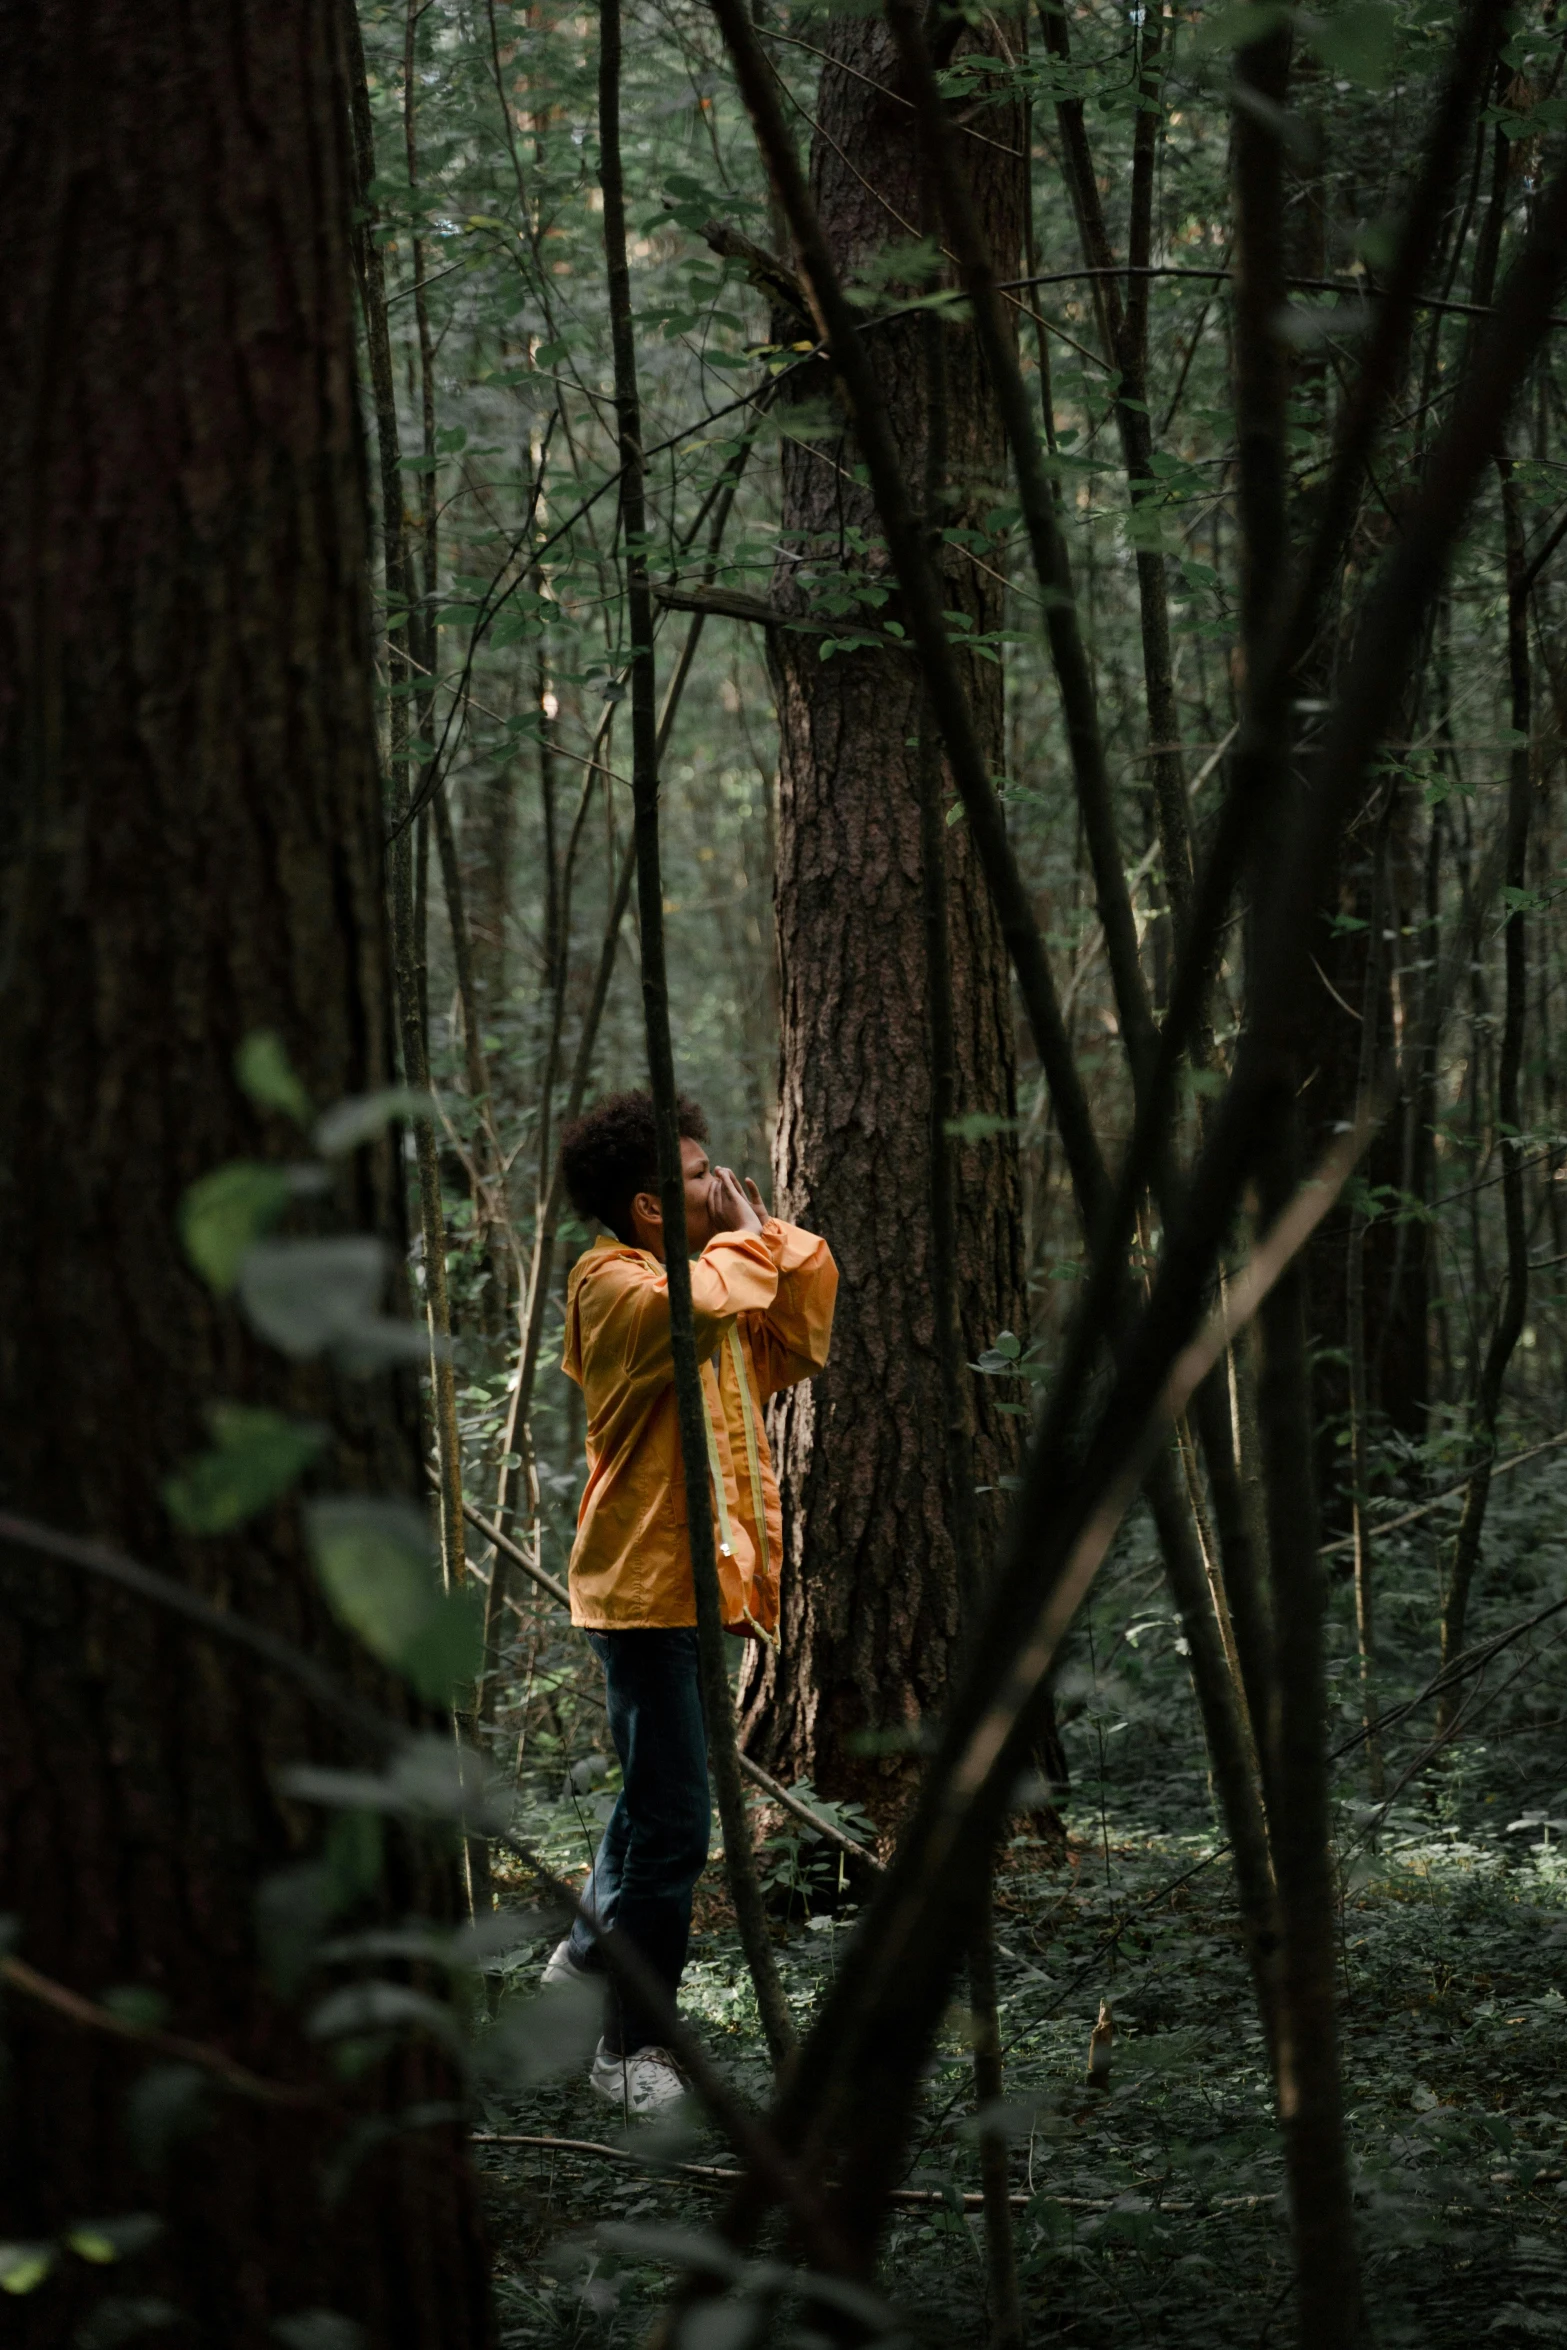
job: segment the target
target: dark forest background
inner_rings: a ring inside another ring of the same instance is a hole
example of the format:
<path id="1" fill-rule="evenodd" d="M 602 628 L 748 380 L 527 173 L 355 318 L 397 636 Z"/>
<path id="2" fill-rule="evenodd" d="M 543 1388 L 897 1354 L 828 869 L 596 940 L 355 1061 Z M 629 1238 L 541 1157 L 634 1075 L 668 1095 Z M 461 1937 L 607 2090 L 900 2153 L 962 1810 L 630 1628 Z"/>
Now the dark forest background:
<path id="1" fill-rule="evenodd" d="M 349 2344 L 840 2341 L 1533 2342 L 1567 2332 L 1561 2028 L 1567 1200 L 1564 881 L 1563 34 L 1552 0 L 983 10 L 440 0 L 187 18 L 91 0 L 0 33 L 0 154 L 13 224 L 0 403 L 0 1911 L 0 2290 L 22 2341 Z M 782 1642 L 726 1658 L 735 1704 L 709 1730 L 735 1790 L 698 1916 L 691 2128 L 651 2150 L 584 2110 L 583 2023 L 535 1983 L 616 1781 L 593 1662 L 559 1607 L 583 1470 L 580 1395 L 558 1372 L 565 1277 L 587 1238 L 562 1196 L 561 1127 L 602 1092 L 644 1082 L 666 1015 L 677 1082 L 707 1107 L 715 1152 L 832 1245 L 843 1273 L 832 1363 L 770 1417 L 787 1518 Z"/>

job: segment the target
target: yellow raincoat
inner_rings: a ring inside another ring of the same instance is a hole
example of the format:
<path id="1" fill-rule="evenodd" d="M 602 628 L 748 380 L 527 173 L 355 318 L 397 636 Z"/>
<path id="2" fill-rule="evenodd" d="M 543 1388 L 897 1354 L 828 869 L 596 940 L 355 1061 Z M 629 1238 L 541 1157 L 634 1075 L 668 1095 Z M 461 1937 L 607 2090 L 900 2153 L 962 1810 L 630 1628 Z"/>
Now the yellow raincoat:
<path id="1" fill-rule="evenodd" d="M 692 1626 L 696 1617 L 673 1381 L 666 1269 L 652 1254 L 605 1237 L 580 1257 L 568 1280 L 563 1370 L 585 1390 L 588 1477 L 581 1503 L 569 1577 L 573 1623 L 595 1629 Z M 771 1217 L 759 1233 L 718 1233 L 691 1266 L 695 1326 L 709 1430 L 708 1457 L 725 1625 L 771 1633 L 777 1625 L 782 1512 L 761 1416 L 766 1397 L 822 1369 L 827 1359 L 838 1272 L 825 1241 Z"/>

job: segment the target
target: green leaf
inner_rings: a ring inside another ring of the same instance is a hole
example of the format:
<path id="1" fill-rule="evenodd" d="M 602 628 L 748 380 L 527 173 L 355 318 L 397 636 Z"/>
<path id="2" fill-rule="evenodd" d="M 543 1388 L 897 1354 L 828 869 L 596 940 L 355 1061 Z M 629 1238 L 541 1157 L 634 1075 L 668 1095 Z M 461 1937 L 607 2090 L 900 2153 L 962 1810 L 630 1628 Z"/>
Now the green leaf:
<path id="1" fill-rule="evenodd" d="M 18 2296 L 29 2293 L 46 2280 L 55 2265 L 56 2255 L 54 2246 L 46 2243 L 0 2242 L 0 2292 Z"/>
<path id="2" fill-rule="evenodd" d="M 571 1914 L 559 1908 L 502 1910 L 460 1925 L 449 1935 L 445 1963 L 459 1969 L 493 1968 L 493 1962 L 547 1935 L 557 1935 L 571 1926 Z"/>
<path id="3" fill-rule="evenodd" d="M 1172 552 L 1178 550 L 1182 542 L 1180 507 L 1161 505 L 1148 498 L 1128 507 L 1121 517 L 1121 525 L 1126 543 L 1133 551 Z"/>
<path id="4" fill-rule="evenodd" d="M 285 1168 L 248 1161 L 234 1161 L 199 1179 L 185 1194 L 180 1211 L 180 1230 L 187 1255 L 211 1288 L 221 1296 L 233 1289 L 242 1259 L 261 1236 L 273 1226 L 284 1211 L 294 1187 Z"/>
<path id="5" fill-rule="evenodd" d="M 485 1834 L 504 1827 L 510 1809 L 506 1794 L 471 1750 L 457 1748 L 450 1737 L 414 1737 L 400 1748 L 384 1772 L 340 1770 L 314 1765 L 291 1765 L 278 1774 L 278 1785 L 295 1798 L 338 1810 L 346 1819 L 385 1813 L 459 1821 Z"/>
<path id="6" fill-rule="evenodd" d="M 532 613 L 506 612 L 488 633 L 488 642 L 492 651 L 499 651 L 542 633 L 543 623 Z"/>
<path id="7" fill-rule="evenodd" d="M 374 1315 L 386 1275 L 387 1253 L 382 1243 L 370 1235 L 342 1235 L 333 1238 L 264 1244 L 247 1253 L 240 1279 L 241 1294 L 248 1315 L 261 1334 L 285 1352 L 298 1358 L 317 1353 Z"/>
<path id="8" fill-rule="evenodd" d="M 137 2213 L 104 2220 L 79 2223 L 66 2234 L 65 2241 L 69 2249 L 80 2258 L 93 2265 L 108 2265 L 135 2255 L 149 2246 L 162 2234 L 163 2224 L 153 2213 Z"/>
<path id="9" fill-rule="evenodd" d="M 478 2038 L 471 2055 L 472 2070 L 491 2092 L 510 2100 L 517 2091 L 556 2078 L 590 2056 L 602 2027 L 602 1984 L 590 1977 L 552 1985 L 533 1997 L 507 1999 L 493 2025 Z"/>
<path id="10" fill-rule="evenodd" d="M 192 1459 L 163 1485 L 163 1498 L 170 1515 L 185 1532 L 214 1535 L 237 1526 L 288 1490 L 325 1443 L 327 1430 L 264 1408 L 216 1403 L 207 1414 L 215 1441 L 214 1449 Z"/>
<path id="11" fill-rule="evenodd" d="M 409 1504 L 383 1499 L 344 1497 L 314 1502 L 306 1511 L 308 1537 L 316 1571 L 335 1614 L 385 1663 L 397 1670 L 431 1703 L 447 1703 L 458 1688 L 475 1677 L 482 1658 L 482 1611 L 474 1590 L 442 1592 L 425 1519 Z"/>
<path id="12" fill-rule="evenodd" d="M 311 1116 L 310 1097 L 289 1062 L 281 1038 L 272 1030 L 257 1030 L 246 1037 L 235 1056 L 236 1075 L 244 1091 L 258 1107 L 279 1111 L 301 1126 L 307 1126 Z"/>
<path id="13" fill-rule="evenodd" d="M 988 1377 L 1022 1375 L 1033 1376 L 1028 1363 L 1024 1360 L 1022 1343 L 1014 1333 L 1005 1329 L 970 1367 Z"/>
<path id="14" fill-rule="evenodd" d="M 536 364 L 545 368 L 557 366 L 570 356 L 570 345 L 561 339 L 541 344 L 534 354 Z"/>
<path id="15" fill-rule="evenodd" d="M 306 2030 L 313 2039 L 330 2039 L 347 2035 L 416 2028 L 427 2030 L 455 2050 L 458 2034 L 451 2008 L 409 1985 L 372 1978 L 342 1986 L 325 1996 L 307 2019 Z"/>
<path id="16" fill-rule="evenodd" d="M 496 1955 L 539 1941 L 549 1926 L 558 1935 L 567 1913 L 502 1913 L 463 1929 L 463 1936 L 472 1938 L 472 1948 L 455 1932 L 425 1924 L 371 1929 L 338 1937 L 320 1946 L 322 1964 L 398 1961 L 421 1962 L 456 1972 L 479 1968 Z"/>
<path id="17" fill-rule="evenodd" d="M 428 1349 L 428 1337 L 415 1325 L 384 1321 L 376 1311 L 388 1264 L 388 1253 L 381 1242 L 370 1235 L 343 1235 L 338 1237 L 257 1243 L 245 1254 L 237 1275 L 240 1298 L 255 1329 L 283 1352 L 299 1360 L 333 1348 L 349 1350 L 367 1360 L 420 1359 Z"/>
<path id="18" fill-rule="evenodd" d="M 324 1112 L 315 1125 L 313 1141 L 324 1157 L 337 1157 L 378 1136 L 393 1119 L 434 1120 L 436 1103 L 431 1093 L 408 1087 L 391 1087 L 364 1095 L 347 1097 Z"/>

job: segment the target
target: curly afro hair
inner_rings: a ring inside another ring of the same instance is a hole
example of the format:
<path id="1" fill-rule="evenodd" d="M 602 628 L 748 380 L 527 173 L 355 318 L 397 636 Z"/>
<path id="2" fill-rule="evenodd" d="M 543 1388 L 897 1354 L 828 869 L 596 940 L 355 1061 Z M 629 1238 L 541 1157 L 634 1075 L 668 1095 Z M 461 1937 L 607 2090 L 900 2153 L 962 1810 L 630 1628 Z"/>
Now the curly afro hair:
<path id="1" fill-rule="evenodd" d="M 658 1189 L 656 1130 L 651 1096 L 643 1090 L 612 1094 L 566 1127 L 561 1143 L 565 1186 L 573 1208 L 585 1219 L 605 1225 L 625 1246 L 637 1245 L 630 1209 L 636 1193 Z M 704 1143 L 708 1138 L 708 1122 L 699 1105 L 683 1095 L 677 1101 L 678 1132 L 683 1137 Z"/>

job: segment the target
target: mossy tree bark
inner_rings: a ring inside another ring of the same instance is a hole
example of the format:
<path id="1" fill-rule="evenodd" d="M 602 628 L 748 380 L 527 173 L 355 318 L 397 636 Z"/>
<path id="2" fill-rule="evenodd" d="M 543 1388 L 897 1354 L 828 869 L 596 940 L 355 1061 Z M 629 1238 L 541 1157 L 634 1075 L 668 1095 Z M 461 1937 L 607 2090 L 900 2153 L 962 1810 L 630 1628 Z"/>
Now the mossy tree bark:
<path id="1" fill-rule="evenodd" d="M 183 1261 L 176 1220 L 184 1188 L 227 1159 L 298 1155 L 287 1121 L 258 1114 L 234 1079 L 234 1050 L 249 1030 L 275 1028 L 318 1104 L 389 1080 L 389 999 L 366 583 L 365 482 L 355 399 L 349 237 L 352 172 L 340 19 L 326 0 L 168 17 L 109 0 L 12 12 L 0 37 L 0 141 L 21 205 L 1 307 L 0 438 L 8 493 L 0 510 L 0 1090 L 0 1494 L 9 1508 L 118 1545 L 324 1657 L 389 1708 L 401 1702 L 325 1613 L 288 1504 L 219 1540 L 176 1535 L 160 1501 L 161 1481 L 205 1442 L 209 1401 L 266 1404 L 330 1421 L 329 1485 L 419 1492 L 417 1398 L 389 1375 L 351 1387 L 265 1350 Z M 127 2127 L 128 2097 L 150 2068 L 132 2050 L 15 1999 L 6 2003 L 7 2094 L 0 2129 L 0 2238 L 48 2239 L 87 2217 L 156 2208 L 166 2235 L 112 2284 L 172 2301 L 197 2339 L 259 2349 L 277 2318 L 319 2307 L 359 2320 L 376 2343 L 463 2345 L 490 2339 L 484 2253 L 458 2129 L 450 2122 L 372 2142 L 330 2207 L 322 2175 L 356 2121 L 453 2094 L 445 2060 L 409 2051 L 342 2088 L 261 1966 L 254 1923 L 257 1882 L 314 1847 L 316 1821 L 275 1792 L 280 1764 L 336 1755 L 337 1740 L 267 1674 L 142 1605 L 13 1548 L 0 1554 L 0 1899 L 31 1965 L 92 1998 L 118 1984 L 157 1993 L 174 2028 L 322 2101 L 293 2111 L 214 2095 L 203 2123 L 148 2170 Z M 357 1154 L 325 1216 L 403 1242 L 398 1170 L 389 1145 Z M 75 2261 L 15 2304 L 8 2340 L 61 2342 L 105 2288 L 101 2274 Z M 396 1908 L 455 1914 L 450 1868 L 402 1849 L 388 1860 Z"/>

